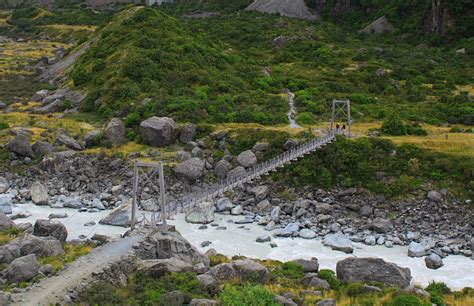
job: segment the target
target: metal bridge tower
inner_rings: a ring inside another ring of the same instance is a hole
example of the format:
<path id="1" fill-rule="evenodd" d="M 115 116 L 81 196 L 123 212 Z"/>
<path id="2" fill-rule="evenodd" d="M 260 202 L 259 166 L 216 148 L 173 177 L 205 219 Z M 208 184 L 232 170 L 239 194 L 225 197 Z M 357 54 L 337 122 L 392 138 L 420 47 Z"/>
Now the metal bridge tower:
<path id="1" fill-rule="evenodd" d="M 351 120 L 350 101 L 349 99 L 343 100 L 338 100 L 334 99 L 332 102 L 332 106 L 330 126 L 330 134 L 333 135 L 335 134 L 334 128 L 335 122 L 338 119 L 348 120 L 343 124 L 347 124 L 348 130 L 348 132 L 346 136 L 350 137 L 352 136 L 351 131 L 351 125 L 352 121 Z"/>

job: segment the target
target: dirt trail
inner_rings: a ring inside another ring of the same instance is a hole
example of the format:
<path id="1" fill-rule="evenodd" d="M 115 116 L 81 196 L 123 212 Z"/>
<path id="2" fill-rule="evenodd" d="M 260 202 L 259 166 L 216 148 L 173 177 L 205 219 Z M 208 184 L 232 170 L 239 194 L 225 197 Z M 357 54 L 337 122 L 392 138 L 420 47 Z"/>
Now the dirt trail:
<path id="1" fill-rule="evenodd" d="M 62 304 L 65 302 L 64 297 L 68 294 L 68 290 L 72 289 L 89 280 L 93 272 L 99 272 L 109 264 L 119 260 L 123 256 L 127 255 L 133 250 L 132 246 L 144 238 L 141 234 L 135 236 L 127 237 L 95 249 L 89 254 L 77 260 L 56 276 L 47 278 L 35 285 L 29 290 L 12 296 L 15 305 L 25 305 L 32 306 L 56 304 L 57 303 Z"/>

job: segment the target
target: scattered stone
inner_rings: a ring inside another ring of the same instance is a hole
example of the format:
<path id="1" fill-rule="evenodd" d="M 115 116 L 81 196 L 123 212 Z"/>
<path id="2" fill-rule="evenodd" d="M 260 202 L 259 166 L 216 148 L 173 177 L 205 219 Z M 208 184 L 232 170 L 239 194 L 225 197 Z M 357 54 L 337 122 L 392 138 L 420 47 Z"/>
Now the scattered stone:
<path id="1" fill-rule="evenodd" d="M 192 299 L 190 303 L 189 302 L 189 306 L 219 306 L 220 304 L 220 303 L 214 300 L 206 299 Z"/>
<path id="2" fill-rule="evenodd" d="M 183 126 L 182 126 L 180 130 L 179 139 L 182 143 L 186 144 L 191 141 L 193 141 L 196 136 L 196 125 L 192 124 L 187 124 Z"/>
<path id="3" fill-rule="evenodd" d="M 308 239 L 314 239 L 316 237 L 316 233 L 313 231 L 309 229 L 302 229 L 301 231 L 300 229 L 299 235 L 301 238 Z"/>
<path id="4" fill-rule="evenodd" d="M 433 190 L 432 190 L 427 193 L 427 199 L 434 202 L 441 202 L 442 198 L 442 194 L 440 192 Z"/>
<path id="5" fill-rule="evenodd" d="M 237 156 L 237 161 L 239 165 L 245 168 L 248 168 L 253 166 L 257 163 L 257 159 L 255 155 L 252 151 L 248 150 L 241 153 Z"/>
<path id="6" fill-rule="evenodd" d="M 385 219 L 379 218 L 375 218 L 372 223 L 372 226 L 374 230 L 378 233 L 388 233 L 392 227 L 392 225 L 390 221 Z"/>
<path id="7" fill-rule="evenodd" d="M 45 186 L 43 185 L 38 181 L 34 182 L 30 189 L 30 192 L 33 203 L 34 203 L 38 205 L 48 205 L 49 203 L 49 197 L 48 192 Z"/>
<path id="8" fill-rule="evenodd" d="M 376 238 L 374 236 L 370 235 L 366 237 L 364 241 L 365 244 L 370 246 L 374 246 L 376 243 Z"/>
<path id="9" fill-rule="evenodd" d="M 422 257 L 426 255 L 426 251 L 424 246 L 422 244 L 412 241 L 409 246 L 408 249 L 408 256 L 413 257 Z"/>
<path id="10" fill-rule="evenodd" d="M 96 224 L 96 222 L 94 221 L 88 221 L 90 222 L 86 222 L 84 225 L 84 226 L 89 227 L 95 226 Z"/>
<path id="11" fill-rule="evenodd" d="M 271 237 L 267 235 L 263 236 L 261 236 L 257 237 L 256 242 L 261 243 L 267 242 L 271 241 Z"/>
<path id="12" fill-rule="evenodd" d="M 0 231 L 4 231 L 14 227 L 15 225 L 16 224 L 1 211 L 0 212 Z"/>
<path id="13" fill-rule="evenodd" d="M 2 212 L 5 214 L 12 214 L 12 201 L 14 198 L 15 197 L 11 194 L 0 194 L 0 212 Z"/>
<path id="14" fill-rule="evenodd" d="M 316 305 L 317 306 L 336 306 L 336 301 L 333 299 L 324 299 L 322 300 L 317 302 Z"/>
<path id="15" fill-rule="evenodd" d="M 31 146 L 27 137 L 28 136 L 22 135 L 24 134 L 19 134 L 9 142 L 7 146 L 8 150 L 20 156 L 25 157 L 29 157 L 33 158 L 34 154 Z"/>
<path id="16" fill-rule="evenodd" d="M 10 187 L 10 183 L 5 177 L 1 177 L 0 175 L 0 194 L 5 193 Z"/>
<path id="17" fill-rule="evenodd" d="M 382 16 L 376 20 L 360 31 L 358 32 L 373 34 L 390 33 L 395 31 L 395 27 L 390 23 L 386 16 Z"/>
<path id="18" fill-rule="evenodd" d="M 243 213 L 243 209 L 241 205 L 239 205 L 235 206 L 233 209 L 232 207 L 231 214 L 232 215 L 241 215 Z"/>
<path id="19" fill-rule="evenodd" d="M 61 241 L 55 238 L 50 236 L 46 237 L 39 237 L 32 235 L 27 234 L 17 239 L 20 246 L 22 256 L 23 255 L 35 254 L 40 257 L 52 256 L 65 255 L 64 250 Z"/>
<path id="20" fill-rule="evenodd" d="M 51 153 L 55 151 L 55 147 L 48 142 L 44 141 L 37 141 L 34 145 L 33 143 L 32 149 L 36 157 L 42 157 Z"/>
<path id="21" fill-rule="evenodd" d="M 40 265 L 37 260 L 36 255 L 30 254 L 31 255 L 24 256 L 13 260 L 6 270 L 3 275 L 6 280 L 11 283 L 18 283 L 30 280 L 37 275 L 39 271 Z"/>
<path id="22" fill-rule="evenodd" d="M 118 118 L 114 118 L 110 120 L 110 121 L 107 125 L 104 132 L 106 138 L 109 142 L 111 144 L 115 146 L 123 143 L 126 142 L 125 133 L 126 135 L 126 130 L 124 122 L 120 119 Z"/>
<path id="23" fill-rule="evenodd" d="M 411 274 L 409 269 L 400 267 L 393 263 L 387 262 L 380 258 L 360 258 L 350 257 L 338 262 L 336 267 L 337 277 L 344 282 L 360 282 L 364 283 L 379 282 L 385 284 L 404 288 L 409 286 L 411 281 Z"/>
<path id="24" fill-rule="evenodd" d="M 67 218 L 68 216 L 68 214 L 66 213 L 51 213 L 50 215 L 49 213 L 48 219 L 56 219 Z"/>
<path id="25" fill-rule="evenodd" d="M 427 268 L 432 269 L 438 269 L 444 265 L 442 260 L 440 256 L 434 253 L 432 253 L 432 254 L 426 257 L 425 258 L 425 264 Z"/>
<path id="26" fill-rule="evenodd" d="M 130 219 L 131 211 L 131 204 L 128 202 L 123 204 L 114 210 L 106 216 L 100 220 L 99 224 L 128 227 L 131 223 Z"/>
<path id="27" fill-rule="evenodd" d="M 319 267 L 319 263 L 317 258 L 312 258 L 311 260 L 301 259 L 293 260 L 292 262 L 302 265 L 305 273 L 314 273 L 318 272 Z"/>
<path id="28" fill-rule="evenodd" d="M 307 273 L 304 277 L 301 282 L 303 286 L 310 287 L 315 287 L 320 288 L 326 290 L 330 290 L 331 288 L 330 284 L 325 280 L 318 277 L 316 273 Z"/>
<path id="29" fill-rule="evenodd" d="M 201 243 L 201 247 L 205 248 L 206 247 L 212 244 L 213 243 L 209 241 L 205 241 Z"/>
<path id="30" fill-rule="evenodd" d="M 191 158 L 187 160 L 186 160 L 179 164 L 174 168 L 174 172 L 179 175 L 187 178 L 193 180 L 195 180 L 203 176 L 205 168 L 205 162 L 199 158 Z"/>
<path id="31" fill-rule="evenodd" d="M 330 247 L 332 248 L 330 249 L 341 251 L 347 253 L 351 253 L 353 252 L 353 248 L 352 243 L 349 238 L 346 237 L 343 233 L 339 232 L 338 233 L 326 235 L 323 241 L 323 245 Z"/>
<path id="32" fill-rule="evenodd" d="M 212 202 L 204 202 L 199 205 L 194 207 L 187 211 L 185 218 L 186 222 L 190 223 L 203 224 L 208 224 L 213 222 L 214 220 L 214 206 Z"/>
<path id="33" fill-rule="evenodd" d="M 218 178 L 222 179 L 226 177 L 229 171 L 232 167 L 230 163 L 226 160 L 224 159 L 220 159 L 222 160 L 218 161 L 214 169 L 214 173 Z"/>
<path id="34" fill-rule="evenodd" d="M 255 282 L 264 283 L 268 280 L 269 274 L 268 270 L 262 265 L 249 259 L 242 260 L 238 260 L 234 262 L 230 263 L 225 263 L 212 267 L 208 273 L 215 277 L 216 279 L 221 281 L 225 281 L 237 278 L 243 281 L 248 281 L 250 280 Z"/>
<path id="35" fill-rule="evenodd" d="M 56 144 L 59 145 L 63 145 L 70 149 L 77 151 L 81 151 L 84 150 L 84 146 L 77 141 L 73 138 L 64 134 L 60 134 L 56 139 Z"/>
<path id="36" fill-rule="evenodd" d="M 233 205 L 229 198 L 223 197 L 225 198 L 221 198 L 216 201 L 216 211 L 220 213 L 222 212 L 229 211 L 233 208 Z"/>

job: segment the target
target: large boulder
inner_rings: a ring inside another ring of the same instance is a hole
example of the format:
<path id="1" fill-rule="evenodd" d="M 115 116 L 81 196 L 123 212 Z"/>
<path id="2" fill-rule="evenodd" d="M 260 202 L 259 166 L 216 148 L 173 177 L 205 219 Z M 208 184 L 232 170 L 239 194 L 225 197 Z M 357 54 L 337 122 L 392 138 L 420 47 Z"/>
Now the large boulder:
<path id="1" fill-rule="evenodd" d="M 411 281 L 411 274 L 409 269 L 400 267 L 393 263 L 387 262 L 380 258 L 360 258 L 350 257 L 338 262 L 336 267 L 337 277 L 344 282 L 359 282 L 366 283 L 377 282 L 393 286 L 404 288 L 409 286 Z"/>
<path id="2" fill-rule="evenodd" d="M 114 118 L 110 120 L 110 121 L 107 125 L 104 132 L 106 138 L 109 142 L 110 144 L 115 145 L 119 145 L 125 142 L 126 140 L 125 136 L 126 132 L 125 124 L 124 123 L 121 119 L 117 118 Z"/>
<path id="3" fill-rule="evenodd" d="M 251 150 L 247 150 L 240 153 L 237 157 L 237 161 L 241 167 L 248 168 L 256 164 L 257 163 L 257 159 L 255 155 Z"/>
<path id="4" fill-rule="evenodd" d="M 223 159 L 222 159 L 218 161 L 214 169 L 214 173 L 219 179 L 223 179 L 225 178 L 232 167 L 232 166 L 227 160 Z"/>
<path id="5" fill-rule="evenodd" d="M 119 226 L 127 227 L 131 225 L 131 221 L 130 219 L 132 207 L 130 202 L 127 202 L 115 209 L 110 213 L 99 221 L 100 224 Z"/>
<path id="6" fill-rule="evenodd" d="M 53 237 L 63 242 L 65 242 L 67 238 L 68 234 L 66 227 L 61 223 L 57 221 L 55 222 L 48 220 L 37 219 L 35 223 L 33 233 L 33 235 L 41 237 L 49 237 L 47 236 Z"/>
<path id="7" fill-rule="evenodd" d="M 390 33 L 395 31 L 395 27 L 390 23 L 386 16 L 382 16 L 376 20 L 360 31 L 360 32 L 372 34 L 389 33 Z"/>
<path id="8" fill-rule="evenodd" d="M 186 124 L 180 128 L 179 141 L 185 144 L 186 144 L 191 141 L 193 141 L 196 136 L 196 125 L 192 124 Z"/>
<path id="9" fill-rule="evenodd" d="M 64 134 L 60 134 L 56 139 L 56 144 L 59 145 L 63 145 L 68 148 L 73 150 L 78 151 L 84 150 L 84 146 L 73 138 L 69 136 Z"/>
<path id="10" fill-rule="evenodd" d="M 214 221 L 214 206 L 212 202 L 203 202 L 193 207 L 186 212 L 185 220 L 189 223 L 202 224 L 206 224 L 210 223 Z"/>
<path id="11" fill-rule="evenodd" d="M 249 259 L 243 259 L 245 260 L 240 260 L 230 263 L 223 263 L 211 268 L 208 273 L 218 280 L 221 281 L 226 281 L 234 279 L 238 279 L 243 282 L 248 281 L 254 281 L 264 283 L 268 280 L 269 274 L 268 270 L 262 265 Z"/>
<path id="12" fill-rule="evenodd" d="M 27 136 L 23 134 L 19 134 L 9 142 L 7 146 L 8 150 L 20 156 L 25 157 L 30 157 L 30 158 L 34 157 L 34 154 L 31 146 Z"/>
<path id="13" fill-rule="evenodd" d="M 209 266 L 210 261 L 208 257 L 201 253 L 177 232 L 172 229 L 165 234 L 157 232 L 147 236 L 139 245 L 136 251 L 137 256 L 141 259 L 163 259 L 176 258 L 186 262 L 195 264 L 202 263 L 206 266 Z"/>
<path id="14" fill-rule="evenodd" d="M 10 194 L 0 194 L 0 212 L 2 212 L 6 214 L 12 214 L 12 200 L 14 199 L 14 195 Z"/>
<path id="15" fill-rule="evenodd" d="M 4 193 L 10 188 L 10 184 L 9 180 L 4 177 L 1 177 L 0 175 L 0 194 Z"/>
<path id="16" fill-rule="evenodd" d="M 372 228 L 378 233 L 388 233 L 392 227 L 391 221 L 381 218 L 378 217 L 374 219 L 372 223 Z"/>
<path id="17" fill-rule="evenodd" d="M 330 249 L 341 251 L 347 253 L 352 253 L 353 251 L 353 246 L 351 240 L 344 235 L 343 233 L 339 232 L 338 233 L 326 235 L 323 241 L 323 245 L 330 247 L 332 248 Z"/>
<path id="18" fill-rule="evenodd" d="M 9 229 L 15 226 L 15 223 L 9 218 L 8 218 L 4 212 L 0 211 L 0 231 L 4 231 Z"/>
<path id="19" fill-rule="evenodd" d="M 39 237 L 32 235 L 28 234 L 14 241 L 20 245 L 21 253 L 22 255 L 35 254 L 40 257 L 49 256 L 56 256 L 64 254 L 64 250 L 61 242 L 57 239 L 53 237 Z"/>
<path id="20" fill-rule="evenodd" d="M 298 259 L 291 261 L 302 266 L 305 273 L 309 273 L 314 272 L 314 273 L 318 272 L 319 267 L 319 263 L 317 258 L 313 258 L 310 260 L 302 259 Z"/>
<path id="21" fill-rule="evenodd" d="M 310 287 L 315 287 L 320 288 L 326 290 L 330 290 L 331 288 L 330 284 L 325 280 L 318 277 L 319 276 L 315 273 L 307 273 L 304 277 L 301 282 L 303 286 Z"/>
<path id="22" fill-rule="evenodd" d="M 37 181 L 32 184 L 30 191 L 31 198 L 33 202 L 34 203 L 38 205 L 48 205 L 49 203 L 49 196 L 48 191 L 45 186 L 38 181 Z"/>
<path id="23" fill-rule="evenodd" d="M 178 132 L 178 127 L 174 120 L 170 118 L 166 117 L 152 117 L 145 120 L 140 124 L 140 132 L 143 140 L 147 143 L 153 146 L 158 147 L 163 147 L 171 144 L 175 142 Z"/>
<path id="24" fill-rule="evenodd" d="M 190 179 L 194 180 L 199 178 L 203 176 L 205 168 L 205 162 L 199 158 L 191 158 L 187 160 L 186 160 L 179 164 L 174 168 L 175 173 L 188 179 Z"/>
<path id="25" fill-rule="evenodd" d="M 426 257 L 425 258 L 425 264 L 427 268 L 432 269 L 438 269 L 443 266 L 443 262 L 440 256 L 434 253 L 432 253 L 432 254 Z"/>
<path id="26" fill-rule="evenodd" d="M 3 275 L 6 280 L 11 283 L 17 283 L 31 280 L 33 278 L 37 275 L 39 271 L 40 265 L 37 260 L 36 255 L 33 254 L 25 256 L 16 259 L 10 264 L 6 270 Z"/>
<path id="27" fill-rule="evenodd" d="M 422 257 L 426 255 L 427 253 L 425 248 L 422 244 L 412 241 L 409 246 L 408 249 L 408 256 L 411 257 Z"/>
<path id="28" fill-rule="evenodd" d="M 168 258 L 166 259 L 155 259 L 145 260 L 141 262 L 138 271 L 139 271 L 151 277 L 158 278 L 162 277 L 167 274 L 172 273 L 192 272 L 194 268 L 192 264 L 177 258 Z"/>

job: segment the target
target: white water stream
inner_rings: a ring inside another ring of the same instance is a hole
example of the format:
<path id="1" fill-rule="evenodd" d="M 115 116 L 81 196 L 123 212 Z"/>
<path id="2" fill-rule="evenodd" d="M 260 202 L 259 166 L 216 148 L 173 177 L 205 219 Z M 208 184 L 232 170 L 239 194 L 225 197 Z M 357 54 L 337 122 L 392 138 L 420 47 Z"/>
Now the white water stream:
<path id="1" fill-rule="evenodd" d="M 296 114 L 296 110 L 294 104 L 294 100 L 295 94 L 291 92 L 288 89 L 288 93 L 290 110 L 287 114 L 289 120 L 290 126 L 290 128 L 300 128 L 300 125 L 298 125 L 295 119 Z"/>
<path id="2" fill-rule="evenodd" d="M 411 258 L 407 256 L 407 247 L 396 246 L 392 248 L 387 248 L 383 246 L 369 246 L 355 243 L 354 254 L 347 254 L 333 250 L 322 245 L 319 239 L 307 240 L 300 238 L 274 238 L 271 240 L 279 246 L 271 249 L 270 243 L 260 243 L 254 242 L 258 236 L 267 235 L 271 236 L 271 232 L 265 231 L 262 226 L 251 224 L 240 225 L 226 221 L 230 220 L 234 221 L 244 219 L 240 216 L 216 215 L 216 223 L 227 228 L 226 230 L 218 230 L 210 225 L 204 230 L 199 230 L 200 225 L 185 223 L 183 215 L 178 215 L 176 219 L 171 221 L 186 239 L 200 250 L 204 252 L 213 247 L 220 253 L 230 256 L 237 255 L 242 255 L 253 258 L 266 259 L 266 258 L 284 261 L 301 258 L 307 259 L 314 257 L 318 258 L 321 268 L 327 268 L 335 270 L 337 261 L 341 260 L 350 256 L 365 257 L 380 257 L 387 261 L 396 263 L 401 266 L 410 268 L 415 283 L 425 286 L 432 280 L 445 282 L 451 289 L 458 290 L 464 287 L 474 287 L 474 260 L 463 256 L 449 256 L 443 260 L 445 265 L 436 271 L 425 268 L 424 258 Z M 66 219 L 58 219 L 67 227 L 69 234 L 68 239 L 76 239 L 80 235 L 85 235 L 89 237 L 96 233 L 112 236 L 118 236 L 126 232 L 126 228 L 102 225 L 97 225 L 93 227 L 85 227 L 84 223 L 91 221 L 97 222 L 111 211 L 104 211 L 96 213 L 79 213 L 74 209 L 53 209 L 46 206 L 39 206 L 32 204 L 18 204 L 13 209 L 13 214 L 22 211 L 30 211 L 33 215 L 26 219 L 19 219 L 14 222 L 29 222 L 34 223 L 36 219 L 45 218 L 51 213 L 67 212 L 70 217 Z M 209 247 L 203 248 L 199 245 L 204 241 L 211 241 L 212 243 Z"/>

